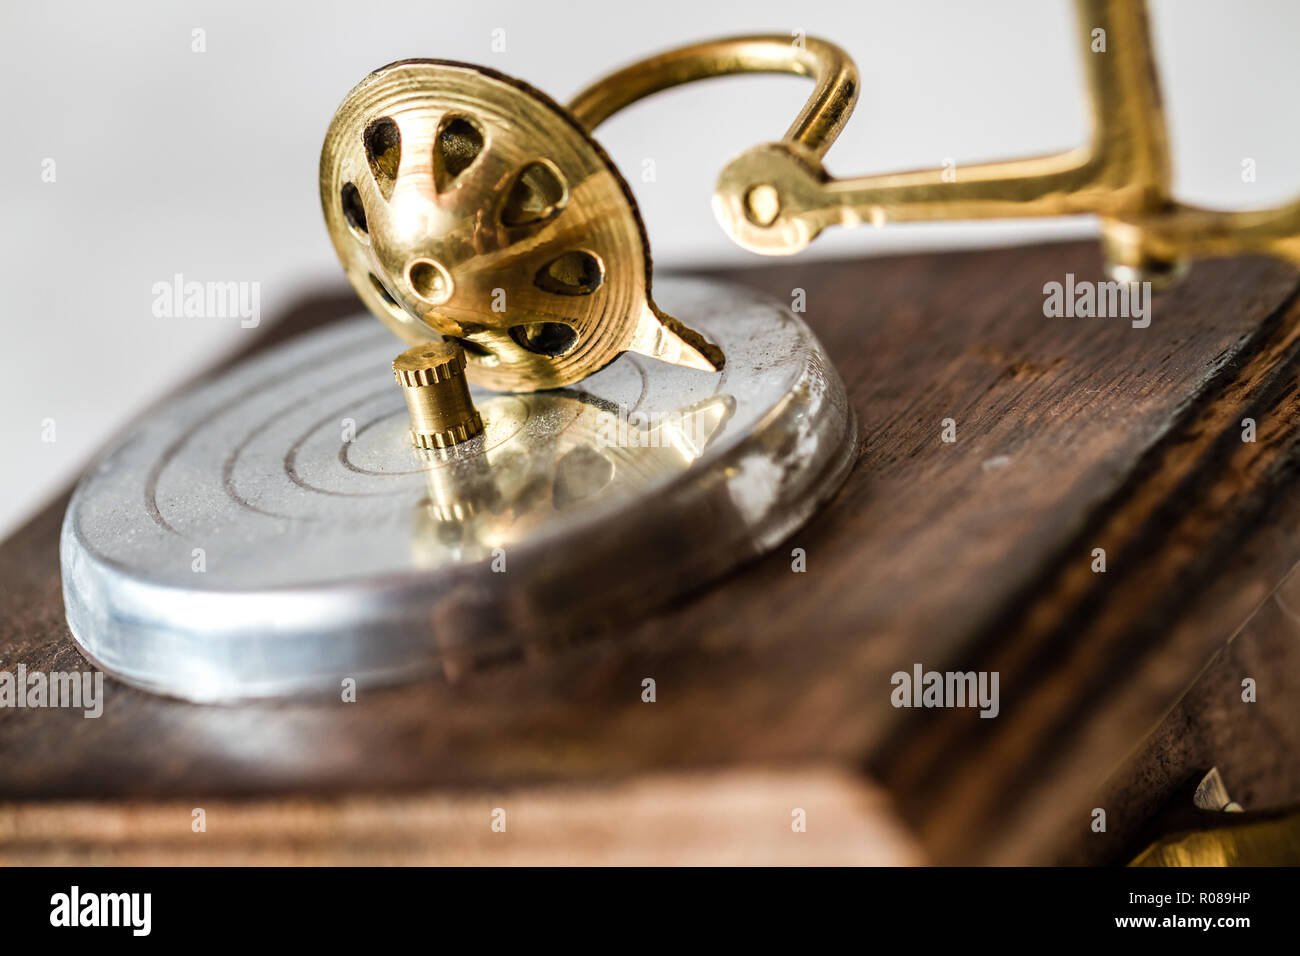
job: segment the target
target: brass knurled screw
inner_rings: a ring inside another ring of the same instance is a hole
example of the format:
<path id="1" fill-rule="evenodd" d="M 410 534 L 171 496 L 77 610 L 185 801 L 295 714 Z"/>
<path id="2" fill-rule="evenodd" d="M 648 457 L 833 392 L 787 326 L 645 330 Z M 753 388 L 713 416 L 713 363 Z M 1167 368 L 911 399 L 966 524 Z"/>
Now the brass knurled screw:
<path id="1" fill-rule="evenodd" d="M 471 399 L 467 380 L 464 374 L 466 361 L 463 348 L 454 342 L 439 341 L 420 344 L 405 351 L 393 361 L 394 375 L 404 394 L 410 417 L 410 432 L 413 443 L 421 448 L 444 448 L 467 440 L 483 431 L 483 422 Z"/>

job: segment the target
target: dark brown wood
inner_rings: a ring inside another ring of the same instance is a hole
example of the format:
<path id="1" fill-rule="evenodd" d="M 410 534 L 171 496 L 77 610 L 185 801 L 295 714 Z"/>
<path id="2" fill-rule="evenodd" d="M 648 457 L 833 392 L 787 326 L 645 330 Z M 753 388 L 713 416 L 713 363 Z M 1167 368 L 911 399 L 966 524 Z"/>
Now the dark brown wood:
<path id="1" fill-rule="evenodd" d="M 1156 299 L 1151 327 L 1134 330 L 1125 319 L 1045 319 L 1042 286 L 1049 281 L 1101 278 L 1095 244 L 1078 244 L 840 262 L 798 261 L 727 273 L 787 301 L 796 287 L 807 290 L 808 318 L 837 363 L 864 428 L 859 462 L 842 493 L 789 543 L 676 608 L 603 635 L 582 635 L 394 690 L 363 688 L 357 704 L 316 701 L 202 708 L 112 685 L 105 715 L 96 721 L 58 710 L 0 712 L 0 798 L 226 798 L 230 797 L 603 783 L 653 772 L 837 765 L 881 780 L 936 861 L 1038 862 L 1119 853 L 1119 836 L 1080 847 L 1104 783 L 1140 747 L 1208 663 L 1300 560 L 1296 422 L 1300 417 L 1294 271 L 1268 260 L 1199 262 L 1186 282 Z M 63 624 L 56 554 L 61 498 L 0 547 L 0 666 L 51 670 L 83 667 Z M 998 670 L 1002 713 L 984 721 L 972 710 L 895 710 L 890 675 L 919 663 L 932 670 Z M 338 315 L 347 300 L 310 302 L 273 333 L 280 337 Z M 1294 751 L 1280 765 L 1270 796 L 1300 792 Z M 1269 703 L 1271 719 L 1297 725 L 1296 709 Z M 641 703 L 641 678 L 657 679 L 658 703 Z M 806 549 L 807 573 L 791 573 L 790 548 Z M 1241 442 L 1241 418 L 1258 420 L 1258 442 Z M 1092 573 L 1092 549 L 1106 548 L 1107 572 Z M 956 421 L 957 442 L 940 441 L 943 419 Z"/>
<path id="2" fill-rule="evenodd" d="M 1108 829 L 1104 835 L 1080 829 L 1061 858 L 1069 863 L 1097 863 L 1134 858 L 1151 840 L 1179 829 L 1174 820 L 1191 818 L 1195 811 L 1186 793 L 1211 767 L 1217 767 L 1232 799 L 1251 812 L 1235 816 L 1255 818 L 1267 811 L 1295 806 L 1300 789 L 1300 714 L 1300 571 L 1293 570 L 1203 671 L 1188 692 L 1096 795 L 1096 805 L 1108 809 Z M 1300 527 L 1294 501 L 1279 511 L 1272 523 L 1274 534 L 1287 535 Z M 1246 701 L 1243 680 L 1255 681 L 1255 701 Z M 1196 829 L 1212 824 L 1201 818 Z"/>

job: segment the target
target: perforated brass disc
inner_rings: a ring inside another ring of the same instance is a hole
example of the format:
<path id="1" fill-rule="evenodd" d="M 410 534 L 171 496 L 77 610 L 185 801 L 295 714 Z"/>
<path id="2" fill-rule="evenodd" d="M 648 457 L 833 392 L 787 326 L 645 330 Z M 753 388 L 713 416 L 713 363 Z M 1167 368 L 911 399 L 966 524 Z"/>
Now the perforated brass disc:
<path id="1" fill-rule="evenodd" d="M 321 197 L 329 232 L 349 279 L 369 309 L 409 344 L 441 335 L 460 339 L 469 355 L 471 381 L 498 390 L 525 391 L 571 384 L 600 369 L 641 338 L 643 345 L 662 318 L 650 301 L 648 250 L 640 217 L 623 179 L 597 144 L 559 105 L 525 84 L 479 67 L 441 61 L 415 60 L 392 64 L 371 74 L 347 96 L 328 128 L 321 159 Z"/>

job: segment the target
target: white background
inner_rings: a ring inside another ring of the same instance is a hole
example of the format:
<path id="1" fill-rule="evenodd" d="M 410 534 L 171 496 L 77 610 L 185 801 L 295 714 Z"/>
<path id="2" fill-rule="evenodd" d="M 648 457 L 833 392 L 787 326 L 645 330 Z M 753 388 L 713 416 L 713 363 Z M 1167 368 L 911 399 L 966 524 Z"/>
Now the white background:
<path id="1" fill-rule="evenodd" d="M 479 62 L 525 79 L 562 101 L 609 69 L 673 45 L 726 34 L 801 30 L 836 40 L 855 58 L 864 81 L 857 111 L 826 162 L 832 174 L 844 175 L 1029 155 L 1079 144 L 1086 136 L 1080 67 L 1073 46 L 1073 12 L 1066 0 L 715 2 L 462 2 L 236 3 L 5 3 L 0 15 L 0 308 L 3 319 L 0 433 L 0 536 L 62 488 L 118 428 L 163 393 L 248 340 L 237 319 L 154 319 L 151 286 L 181 272 L 189 281 L 260 281 L 264 319 L 311 287 L 342 282 L 318 209 L 316 175 L 322 134 L 338 102 L 368 71 L 395 59 L 424 56 Z M 1300 4 L 1285 0 L 1156 0 L 1151 13 L 1170 121 L 1179 197 L 1210 205 L 1255 206 L 1281 202 L 1300 189 L 1298 116 Z M 658 266 L 761 261 L 730 245 L 712 219 L 709 202 L 714 177 L 726 160 L 752 144 L 780 137 L 809 90 L 799 78 L 742 77 L 682 88 L 637 105 L 601 128 L 598 137 L 628 175 L 646 220 Z M 904 226 L 824 235 L 805 255 L 850 255 L 1087 234 L 1092 224 L 1084 221 Z M 1244 157 L 1257 161 L 1258 182 L 1240 182 Z M 638 174 L 644 158 L 654 159 L 658 179 L 644 184 Z M 193 29 L 206 30 L 206 53 L 191 52 Z M 56 160 L 56 182 L 41 182 L 42 161 Z M 41 442 L 44 419 L 55 419 L 57 441 Z M 506 52 L 490 49 L 495 28 L 505 30 Z"/>

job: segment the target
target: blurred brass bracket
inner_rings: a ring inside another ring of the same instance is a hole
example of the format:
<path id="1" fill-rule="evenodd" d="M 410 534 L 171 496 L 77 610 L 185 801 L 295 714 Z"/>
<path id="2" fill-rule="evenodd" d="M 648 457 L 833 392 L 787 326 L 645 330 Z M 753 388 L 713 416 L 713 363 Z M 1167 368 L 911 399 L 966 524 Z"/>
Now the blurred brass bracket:
<path id="1" fill-rule="evenodd" d="M 816 90 L 782 141 L 753 147 L 731 162 L 720 174 L 714 198 L 714 211 L 727 233 L 743 247 L 762 254 L 787 255 L 800 251 L 828 225 L 1093 214 L 1101 216 L 1103 245 L 1113 277 L 1126 280 L 1159 279 L 1176 274 L 1189 258 L 1257 251 L 1300 263 L 1300 200 L 1259 211 L 1216 211 L 1180 204 L 1173 199 L 1167 134 L 1144 3 L 1134 0 L 1076 0 L 1079 40 L 1090 95 L 1091 143 L 1056 155 L 963 166 L 832 180 L 820 161 L 851 113 L 858 91 L 858 73 L 846 54 L 833 44 L 812 38 L 794 43 L 781 36 L 754 36 L 708 42 L 662 54 L 619 71 L 579 93 L 569 109 L 589 130 L 615 111 L 648 94 L 694 80 L 735 73 L 793 73 L 814 78 Z"/>
<path id="2" fill-rule="evenodd" d="M 1189 782 L 1146 828 L 1149 842 L 1144 840 L 1145 847 L 1128 865 L 1137 867 L 1226 866 L 1293 866 L 1300 862 L 1300 806 L 1247 812 L 1231 799 L 1218 769 L 1213 767 L 1197 781 Z"/>

